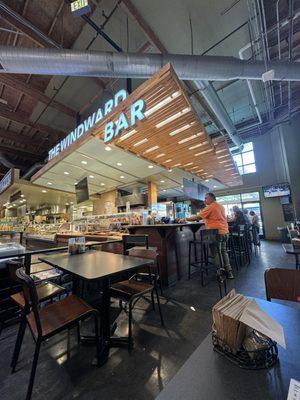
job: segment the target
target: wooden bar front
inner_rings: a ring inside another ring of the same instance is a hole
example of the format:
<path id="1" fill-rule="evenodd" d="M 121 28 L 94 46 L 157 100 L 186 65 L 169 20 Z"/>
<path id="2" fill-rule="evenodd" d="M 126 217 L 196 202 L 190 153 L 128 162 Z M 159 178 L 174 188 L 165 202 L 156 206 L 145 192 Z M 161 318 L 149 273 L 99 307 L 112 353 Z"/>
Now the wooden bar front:
<path id="1" fill-rule="evenodd" d="M 203 226 L 203 223 L 191 223 L 187 224 L 170 224 L 148 225 L 136 225 L 128 227 L 130 234 L 144 234 L 149 236 L 149 246 L 157 247 L 158 251 L 161 276 L 162 281 L 164 286 L 168 286 L 174 284 L 184 276 L 186 275 L 188 266 L 188 255 L 189 241 L 194 239 L 197 231 Z"/>

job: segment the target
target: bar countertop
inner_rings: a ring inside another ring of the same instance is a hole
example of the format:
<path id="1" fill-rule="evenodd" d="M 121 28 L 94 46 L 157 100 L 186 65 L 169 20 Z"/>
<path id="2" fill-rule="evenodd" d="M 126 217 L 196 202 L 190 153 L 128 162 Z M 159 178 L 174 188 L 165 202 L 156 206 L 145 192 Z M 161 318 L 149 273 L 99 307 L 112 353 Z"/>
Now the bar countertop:
<path id="1" fill-rule="evenodd" d="M 134 228 L 153 228 L 151 229 L 160 228 L 158 229 L 165 228 L 163 229 L 172 228 L 179 228 L 188 226 L 201 226 L 205 223 L 201 221 L 197 222 L 190 222 L 179 224 L 181 223 L 167 224 L 162 224 L 144 225 L 129 225 L 128 227 L 129 229 Z"/>

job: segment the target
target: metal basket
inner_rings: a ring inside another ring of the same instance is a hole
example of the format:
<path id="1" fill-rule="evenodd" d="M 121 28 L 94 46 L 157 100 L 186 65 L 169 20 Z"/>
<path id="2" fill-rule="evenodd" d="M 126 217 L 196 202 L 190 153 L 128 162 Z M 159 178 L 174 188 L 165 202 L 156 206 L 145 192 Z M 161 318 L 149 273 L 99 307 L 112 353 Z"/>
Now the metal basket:
<path id="1" fill-rule="evenodd" d="M 241 368 L 255 370 L 260 369 L 264 369 L 269 368 L 275 365 L 279 361 L 278 354 L 278 350 L 276 342 L 272 341 L 271 339 L 267 339 L 267 345 L 263 349 L 259 349 L 254 351 L 248 351 L 244 349 L 239 350 L 235 355 L 228 347 L 213 331 L 212 335 L 212 339 L 214 350 L 223 355 Z"/>

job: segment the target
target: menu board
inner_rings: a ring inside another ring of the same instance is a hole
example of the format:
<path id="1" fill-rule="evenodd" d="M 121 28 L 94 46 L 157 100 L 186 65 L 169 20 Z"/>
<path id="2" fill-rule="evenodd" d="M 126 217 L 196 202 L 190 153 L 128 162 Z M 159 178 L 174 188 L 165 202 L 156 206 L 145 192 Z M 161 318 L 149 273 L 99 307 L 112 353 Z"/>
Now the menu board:
<path id="1" fill-rule="evenodd" d="M 14 179 L 18 176 L 18 171 L 20 170 L 16 170 L 12 168 L 13 169 L 10 169 L 2 179 L 0 182 L 0 194 L 1 194 L 6 190 L 14 183 Z"/>
<path id="2" fill-rule="evenodd" d="M 295 215 L 294 208 L 292 203 L 288 204 L 282 204 L 282 206 L 284 217 L 284 221 L 287 222 L 295 221 Z"/>

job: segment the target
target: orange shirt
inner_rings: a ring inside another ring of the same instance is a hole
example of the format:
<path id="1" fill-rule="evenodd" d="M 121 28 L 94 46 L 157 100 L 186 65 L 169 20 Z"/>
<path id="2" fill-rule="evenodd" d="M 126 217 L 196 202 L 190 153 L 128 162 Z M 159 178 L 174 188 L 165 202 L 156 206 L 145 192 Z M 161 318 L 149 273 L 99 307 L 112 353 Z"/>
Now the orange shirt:
<path id="1" fill-rule="evenodd" d="M 229 232 L 228 229 L 228 224 L 227 219 L 225 213 L 225 209 L 222 205 L 217 203 L 218 202 L 214 202 L 209 205 L 208 205 L 202 210 L 199 212 L 200 217 L 204 219 L 206 229 L 218 229 L 218 233 L 221 234 L 225 234 Z"/>

